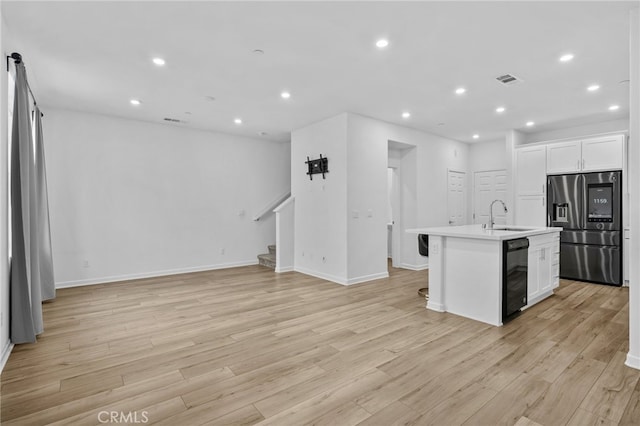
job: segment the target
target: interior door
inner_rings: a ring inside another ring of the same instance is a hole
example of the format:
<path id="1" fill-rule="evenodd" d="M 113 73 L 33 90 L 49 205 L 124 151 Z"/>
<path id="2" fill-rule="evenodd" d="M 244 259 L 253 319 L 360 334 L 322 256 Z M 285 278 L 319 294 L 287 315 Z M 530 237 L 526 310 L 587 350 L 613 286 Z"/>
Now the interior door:
<path id="1" fill-rule="evenodd" d="M 453 226 L 466 224 L 466 211 L 465 207 L 466 191 L 466 174 L 463 172 L 448 170 L 448 223 Z"/>
<path id="2" fill-rule="evenodd" d="M 474 211 L 473 224 L 489 223 L 489 208 L 492 201 L 498 199 L 505 201 L 506 195 L 507 179 L 506 170 L 496 170 L 490 171 L 475 172 L 474 176 Z M 506 224 L 506 215 L 502 209 L 496 208 L 494 211 L 494 222 L 498 224 Z"/>

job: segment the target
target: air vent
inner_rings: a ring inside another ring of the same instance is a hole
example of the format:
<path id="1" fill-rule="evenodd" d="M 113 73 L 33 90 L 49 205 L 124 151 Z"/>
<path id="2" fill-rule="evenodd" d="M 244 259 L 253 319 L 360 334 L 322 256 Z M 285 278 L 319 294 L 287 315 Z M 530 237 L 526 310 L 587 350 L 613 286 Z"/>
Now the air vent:
<path id="1" fill-rule="evenodd" d="M 496 78 L 500 83 L 507 85 L 511 85 L 519 83 L 521 83 L 523 80 L 513 75 L 509 74 L 505 74 Z"/>
<path id="2" fill-rule="evenodd" d="M 165 117 L 164 120 L 165 121 L 175 123 L 183 123 L 183 121 L 179 119 Z"/>

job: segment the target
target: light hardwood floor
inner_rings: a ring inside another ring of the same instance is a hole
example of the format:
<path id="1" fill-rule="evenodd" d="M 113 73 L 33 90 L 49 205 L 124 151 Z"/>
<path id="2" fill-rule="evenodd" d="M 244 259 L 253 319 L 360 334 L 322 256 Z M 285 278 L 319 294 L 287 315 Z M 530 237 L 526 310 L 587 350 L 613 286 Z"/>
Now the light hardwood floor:
<path id="1" fill-rule="evenodd" d="M 133 420 L 170 425 L 225 424 L 320 425 L 464 424 L 469 425 L 589 425 L 640 424 L 640 371 L 623 366 L 628 346 L 628 289 L 564 281 L 554 296 L 528 310 L 503 327 L 494 327 L 456 316 L 428 311 L 416 292 L 427 281 L 427 273 L 390 268 L 390 278 L 348 288 L 294 272 L 279 274 L 260 266 L 230 269 L 60 290 L 55 301 L 44 305 L 46 331 L 36 344 L 16 346 L 2 374 L 2 424 L 38 425 L 43 424 L 98 424 L 113 412 Z"/>

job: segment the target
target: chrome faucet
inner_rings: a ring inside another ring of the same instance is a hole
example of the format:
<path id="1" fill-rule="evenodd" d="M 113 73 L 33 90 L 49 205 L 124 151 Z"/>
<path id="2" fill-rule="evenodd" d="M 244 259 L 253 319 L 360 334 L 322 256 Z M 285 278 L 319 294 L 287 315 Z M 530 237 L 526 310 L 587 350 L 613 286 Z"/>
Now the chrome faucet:
<path id="1" fill-rule="evenodd" d="M 493 229 L 494 224 L 493 213 L 493 207 L 496 202 L 497 202 L 501 203 L 504 209 L 505 214 L 506 213 L 508 212 L 507 208 L 505 204 L 502 200 L 496 199 L 491 203 L 490 208 L 490 218 L 489 223 L 487 227 L 489 229 Z"/>

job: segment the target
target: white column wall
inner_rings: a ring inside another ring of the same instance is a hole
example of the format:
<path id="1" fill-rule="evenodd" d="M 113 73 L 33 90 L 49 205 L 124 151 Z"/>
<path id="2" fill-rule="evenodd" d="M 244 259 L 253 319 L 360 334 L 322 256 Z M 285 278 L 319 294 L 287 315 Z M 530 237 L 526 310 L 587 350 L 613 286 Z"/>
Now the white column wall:
<path id="1" fill-rule="evenodd" d="M 347 284 L 347 114 L 341 114 L 292 132 L 291 151 L 291 185 L 292 195 L 295 199 L 295 216 L 294 237 L 295 243 L 294 270 L 343 284 Z M 320 154 L 328 158 L 329 172 L 324 180 L 320 174 L 313 175 L 312 181 L 307 174 L 306 158 L 317 159 Z"/>
<path id="2" fill-rule="evenodd" d="M 640 256 L 640 114 L 640 13 L 638 8 L 630 13 L 630 131 L 630 135 L 628 152 L 630 204 L 630 228 L 631 232 L 630 249 L 629 322 L 629 350 L 626 362 L 628 366 L 640 369 L 640 264 L 638 260 Z"/>

